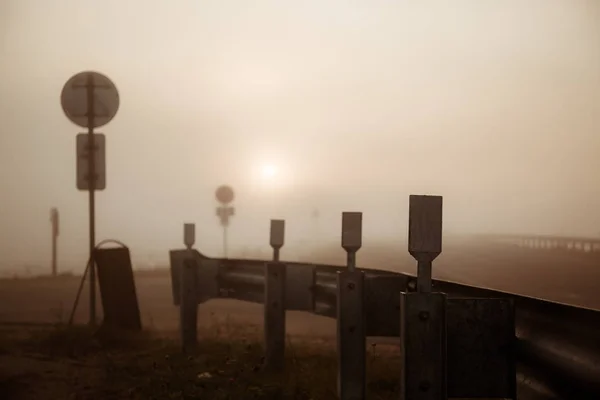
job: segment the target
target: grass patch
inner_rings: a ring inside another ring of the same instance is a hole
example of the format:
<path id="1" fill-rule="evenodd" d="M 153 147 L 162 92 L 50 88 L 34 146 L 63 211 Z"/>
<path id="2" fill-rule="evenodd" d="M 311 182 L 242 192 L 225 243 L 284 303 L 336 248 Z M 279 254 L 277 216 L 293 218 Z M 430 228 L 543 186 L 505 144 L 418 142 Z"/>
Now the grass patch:
<path id="1" fill-rule="evenodd" d="M 117 353 L 121 352 L 126 353 L 138 351 L 150 347 L 159 340 L 149 332 L 133 333 L 102 328 L 94 329 L 87 326 L 75 326 L 59 325 L 51 330 L 42 330 L 32 331 L 27 338 L 21 341 L 22 348 L 30 352 L 34 352 L 57 358 L 65 358 L 80 359 L 99 354 Z"/>
<path id="2" fill-rule="evenodd" d="M 21 349 L 20 357 L 42 357 L 56 364 L 75 365 L 70 371 L 71 380 L 62 389 L 68 388 L 73 398 L 106 399 L 284 399 L 315 400 L 336 398 L 337 364 L 335 343 L 329 340 L 289 338 L 286 349 L 286 369 L 275 373 L 267 373 L 262 369 L 263 351 L 260 328 L 236 325 L 225 322 L 199 332 L 198 347 L 187 354 L 183 354 L 175 338 L 146 332 L 134 334 L 101 329 L 95 330 L 85 327 L 59 327 L 53 330 L 37 331 L 13 342 L 12 350 Z M 369 399 L 394 399 L 398 397 L 398 368 L 399 362 L 397 350 L 378 346 L 369 346 L 367 363 L 368 393 Z M 53 378 L 38 373 L 35 377 L 37 386 L 44 380 L 46 398 L 61 398 L 65 394 L 52 393 Z M 3 351 L 7 349 L 6 342 L 2 339 Z M 35 397 L 17 397 L 23 399 Z"/>

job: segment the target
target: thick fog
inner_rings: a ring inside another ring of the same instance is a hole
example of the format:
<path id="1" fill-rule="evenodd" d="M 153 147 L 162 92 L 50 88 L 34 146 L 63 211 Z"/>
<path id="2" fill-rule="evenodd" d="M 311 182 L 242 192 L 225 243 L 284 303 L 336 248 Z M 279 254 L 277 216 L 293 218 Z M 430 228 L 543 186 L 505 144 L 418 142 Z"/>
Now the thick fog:
<path id="1" fill-rule="evenodd" d="M 196 222 L 198 247 L 207 254 L 220 255 L 221 236 L 215 209 L 214 189 L 221 183 L 231 184 L 236 190 L 236 213 L 229 228 L 232 251 L 268 246 L 268 218 L 287 219 L 287 254 L 301 253 L 303 247 L 328 242 L 338 245 L 342 211 L 364 211 L 364 246 L 381 241 L 397 241 L 399 250 L 404 252 L 409 193 L 444 195 L 445 234 L 488 232 L 600 236 L 600 4 L 597 0 L 413 1 L 369 0 L 283 1 L 1 0 L 0 7 L 0 251 L 3 269 L 48 265 L 50 250 L 49 208 L 58 207 L 61 214 L 59 253 L 61 269 L 82 270 L 88 249 L 87 193 L 75 190 L 75 135 L 83 131 L 65 118 L 59 102 L 61 88 L 70 76 L 82 70 L 97 70 L 109 76 L 119 89 L 122 104 L 113 122 L 97 131 L 107 135 L 107 189 L 97 195 L 97 239 L 116 238 L 129 245 L 137 263 L 165 261 L 170 248 L 181 246 L 183 222 Z"/>

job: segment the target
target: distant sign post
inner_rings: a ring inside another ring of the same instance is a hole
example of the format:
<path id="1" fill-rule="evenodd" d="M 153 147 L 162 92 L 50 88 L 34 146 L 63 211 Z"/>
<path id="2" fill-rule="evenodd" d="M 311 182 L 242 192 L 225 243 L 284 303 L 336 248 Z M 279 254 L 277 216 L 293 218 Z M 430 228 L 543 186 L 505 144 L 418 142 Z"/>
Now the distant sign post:
<path id="1" fill-rule="evenodd" d="M 235 213 L 235 208 L 229 205 L 234 199 L 234 191 L 229 185 L 223 185 L 218 187 L 215 193 L 215 197 L 220 204 L 216 209 L 216 215 L 219 217 L 220 223 L 223 229 L 223 256 L 227 259 L 228 248 L 228 244 L 227 229 L 229 225 L 229 220 Z"/>
<path id="2" fill-rule="evenodd" d="M 90 324 L 95 325 L 96 321 L 96 278 L 95 263 L 93 257 L 95 245 L 95 191 L 105 189 L 105 137 L 101 134 L 94 134 L 94 129 L 108 124 L 115 116 L 119 108 L 120 102 L 118 90 L 112 81 L 104 75 L 93 71 L 85 71 L 74 75 L 65 84 L 61 93 L 61 105 L 64 113 L 71 122 L 80 127 L 87 129 L 87 134 L 81 134 L 77 136 L 77 189 L 89 191 L 89 257 L 90 279 Z"/>
<path id="3" fill-rule="evenodd" d="M 51 269 L 51 273 L 53 277 L 57 277 L 57 241 L 59 234 L 59 212 L 57 208 L 53 207 L 50 211 L 50 220 L 52 228 L 52 237 L 51 246 L 52 250 Z"/>

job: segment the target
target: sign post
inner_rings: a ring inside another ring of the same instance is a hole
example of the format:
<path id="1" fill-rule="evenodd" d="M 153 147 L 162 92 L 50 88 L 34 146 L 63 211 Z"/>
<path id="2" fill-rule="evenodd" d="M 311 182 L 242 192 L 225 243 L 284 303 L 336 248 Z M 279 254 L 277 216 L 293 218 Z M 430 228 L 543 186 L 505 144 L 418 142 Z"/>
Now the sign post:
<path id="1" fill-rule="evenodd" d="M 221 205 L 216 208 L 216 215 L 220 218 L 220 223 L 223 229 L 223 257 L 227 259 L 228 249 L 228 242 L 227 229 L 229 225 L 229 220 L 235 213 L 235 208 L 229 205 L 234 199 L 234 191 L 229 185 L 223 185 L 218 187 L 215 193 L 216 199 Z"/>
<path id="2" fill-rule="evenodd" d="M 94 129 L 101 127 L 109 123 L 117 113 L 120 103 L 118 91 L 113 82 L 106 76 L 97 72 L 89 71 L 83 71 L 71 77 L 65 84 L 61 93 L 61 105 L 64 113 L 71 122 L 80 127 L 87 128 L 87 134 L 78 137 L 77 156 L 77 186 L 79 190 L 87 190 L 89 194 L 89 257 L 90 279 L 90 325 L 96 325 L 96 275 L 94 258 L 95 240 L 95 191 L 105 189 L 104 150 L 104 137 L 94 134 Z"/>
<path id="3" fill-rule="evenodd" d="M 57 208 L 53 207 L 50 212 L 50 218 L 52 229 L 52 241 L 51 246 L 52 250 L 51 269 L 51 275 L 56 278 L 57 274 L 57 241 L 59 234 L 59 213 Z"/>

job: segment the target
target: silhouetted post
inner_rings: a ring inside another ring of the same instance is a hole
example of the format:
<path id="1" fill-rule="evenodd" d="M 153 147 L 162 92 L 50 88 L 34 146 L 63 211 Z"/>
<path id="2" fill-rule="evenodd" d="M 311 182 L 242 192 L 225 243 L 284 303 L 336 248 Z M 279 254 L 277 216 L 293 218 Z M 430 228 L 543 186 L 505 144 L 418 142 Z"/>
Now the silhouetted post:
<path id="1" fill-rule="evenodd" d="M 61 105 L 67 118 L 76 125 L 87 129 L 87 133 L 77 135 L 77 189 L 89 191 L 89 262 L 88 266 L 90 275 L 90 325 L 96 325 L 96 267 L 94 258 L 95 248 L 95 190 L 105 190 L 104 136 L 100 134 L 94 134 L 94 129 L 105 125 L 113 119 L 119 108 L 119 94 L 113 82 L 107 77 L 99 73 L 91 71 L 83 71 L 71 77 L 65 84 L 61 93 Z M 84 95 L 80 89 L 86 90 Z"/>
<path id="2" fill-rule="evenodd" d="M 286 265 L 279 262 L 279 251 L 284 244 L 285 220 L 271 220 L 270 239 L 270 244 L 273 249 L 273 262 L 266 263 L 265 268 L 265 287 L 264 310 L 265 357 L 265 368 L 272 371 L 281 370 L 285 365 L 285 336 L 286 312 L 285 295 Z"/>
<path id="3" fill-rule="evenodd" d="M 52 245 L 51 273 L 53 277 L 57 277 L 57 242 L 59 234 L 59 213 L 57 208 L 51 208 L 51 217 L 50 217 L 52 228 L 52 240 L 51 247 Z"/>
<path id="4" fill-rule="evenodd" d="M 195 224 L 191 223 L 185 223 L 184 226 L 184 244 L 188 250 L 192 250 L 193 246 L 195 243 Z"/>
<path id="5" fill-rule="evenodd" d="M 446 295 L 442 293 L 432 293 L 432 261 L 442 252 L 442 196 L 420 196 L 410 195 L 409 216 L 409 236 L 408 251 L 418 262 L 417 293 L 401 293 L 401 382 L 401 400 L 446 400 Z"/>
<path id="6" fill-rule="evenodd" d="M 285 220 L 271 220 L 270 229 L 270 245 L 273 249 L 273 261 L 278 262 L 280 258 L 280 250 L 284 243 L 285 229 Z"/>
<path id="7" fill-rule="evenodd" d="M 338 358 L 338 395 L 341 400 L 364 400 L 366 393 L 365 387 L 366 375 L 366 325 L 364 309 L 364 273 L 356 269 L 356 252 L 362 247 L 362 212 L 343 212 L 342 217 L 342 232 L 341 245 L 347 253 L 347 269 L 337 273 L 337 336 Z"/>
<path id="8" fill-rule="evenodd" d="M 180 273 L 180 330 L 182 351 L 186 352 L 194 348 L 197 344 L 197 316 L 198 294 L 198 284 L 197 280 L 198 268 L 197 262 L 192 249 L 195 242 L 195 224 L 184 224 L 184 243 L 189 252 L 183 263 Z"/>
<path id="9" fill-rule="evenodd" d="M 95 105 L 95 92 L 94 78 L 93 74 L 88 74 L 86 83 L 87 97 L 88 138 L 89 146 L 88 168 L 89 172 L 89 248 L 90 258 L 89 262 L 90 274 L 90 323 L 92 326 L 96 324 L 96 274 L 94 258 L 95 240 L 95 189 L 96 185 L 95 156 L 94 131 L 96 114 Z"/>
<path id="10" fill-rule="evenodd" d="M 216 198 L 220 205 L 216 210 L 216 215 L 219 217 L 220 223 L 223 229 L 223 235 L 222 239 L 223 245 L 223 257 L 228 258 L 228 232 L 229 220 L 235 213 L 235 208 L 229 205 L 235 198 L 233 188 L 227 185 L 222 185 L 217 188 L 215 194 Z"/>

